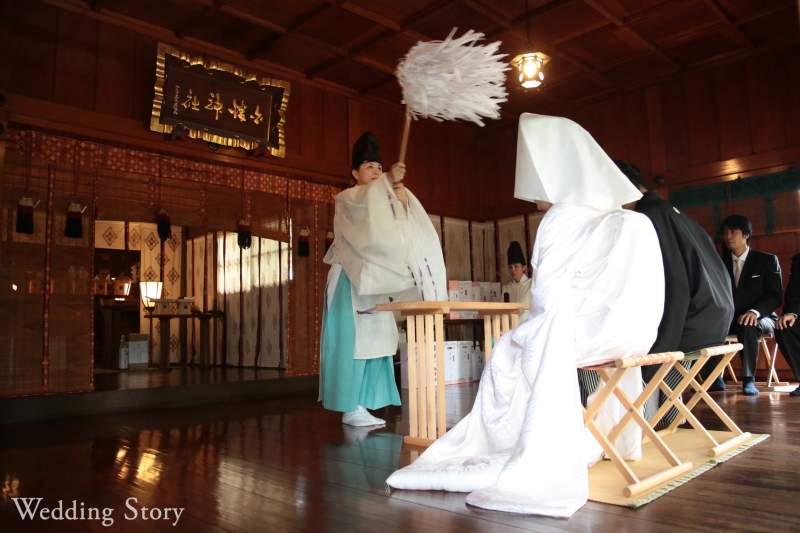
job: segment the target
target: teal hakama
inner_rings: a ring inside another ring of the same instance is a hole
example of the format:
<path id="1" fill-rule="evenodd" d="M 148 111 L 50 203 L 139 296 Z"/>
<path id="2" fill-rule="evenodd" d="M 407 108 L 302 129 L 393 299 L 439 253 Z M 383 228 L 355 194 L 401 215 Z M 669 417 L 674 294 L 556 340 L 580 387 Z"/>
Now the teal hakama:
<path id="1" fill-rule="evenodd" d="M 345 272 L 341 271 L 330 306 L 327 301 L 327 291 L 323 314 L 321 342 L 321 399 L 326 409 L 343 412 L 353 412 L 360 406 L 370 409 L 377 409 L 390 405 L 401 405 L 400 395 L 396 385 L 392 357 L 388 356 L 371 359 L 355 359 L 356 331 L 350 281 Z"/>

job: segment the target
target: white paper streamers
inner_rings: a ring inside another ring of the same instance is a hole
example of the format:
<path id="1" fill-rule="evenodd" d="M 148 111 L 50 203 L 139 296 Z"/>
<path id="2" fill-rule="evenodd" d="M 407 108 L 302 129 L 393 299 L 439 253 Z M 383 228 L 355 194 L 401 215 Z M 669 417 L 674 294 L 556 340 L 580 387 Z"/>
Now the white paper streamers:
<path id="1" fill-rule="evenodd" d="M 506 101 L 505 73 L 510 67 L 501 59 L 506 56 L 498 53 L 500 41 L 485 45 L 475 45 L 485 34 L 470 30 L 458 38 L 454 38 L 456 27 L 444 41 L 418 42 L 399 63 L 396 74 L 403 91 L 408 113 L 415 117 L 431 118 L 438 121 L 449 120 L 468 120 L 483 126 L 482 118 L 500 118 L 499 104 Z"/>

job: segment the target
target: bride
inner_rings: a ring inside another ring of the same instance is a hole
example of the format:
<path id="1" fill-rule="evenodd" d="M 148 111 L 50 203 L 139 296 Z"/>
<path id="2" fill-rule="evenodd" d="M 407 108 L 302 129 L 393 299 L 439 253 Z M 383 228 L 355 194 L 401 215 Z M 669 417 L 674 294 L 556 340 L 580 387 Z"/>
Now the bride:
<path id="1" fill-rule="evenodd" d="M 533 202 L 547 211 L 539 227 L 531 261 L 533 276 L 529 319 L 499 340 L 483 373 L 473 410 L 413 463 L 389 476 L 386 484 L 397 489 L 440 490 L 470 493 L 465 501 L 470 505 L 499 511 L 569 517 L 586 503 L 588 496 L 588 467 L 600 458 L 602 450 L 583 426 L 576 367 L 647 353 L 655 339 L 663 308 L 664 284 L 662 260 L 656 233 L 649 220 L 636 212 L 621 210 L 622 205 L 642 197 L 583 127 L 565 118 L 522 114 L 519 126 L 515 197 Z M 615 445 L 625 459 L 641 459 L 641 429 L 630 423 Z M 625 411 L 613 396 L 596 417 L 597 424 L 607 435 Z M 639 368 L 629 371 L 620 386 L 632 400 L 643 390 Z"/>

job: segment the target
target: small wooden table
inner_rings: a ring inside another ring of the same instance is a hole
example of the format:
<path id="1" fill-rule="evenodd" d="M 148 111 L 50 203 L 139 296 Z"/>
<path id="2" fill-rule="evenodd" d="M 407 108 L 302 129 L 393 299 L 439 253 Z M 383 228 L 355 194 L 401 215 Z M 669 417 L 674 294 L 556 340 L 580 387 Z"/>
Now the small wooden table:
<path id="1" fill-rule="evenodd" d="M 161 328 L 160 335 L 160 345 L 162 348 L 160 352 L 159 369 L 164 370 L 169 369 L 170 358 L 169 354 L 170 338 L 170 319 L 177 319 L 183 320 L 192 319 L 200 319 L 200 367 L 207 367 L 209 363 L 210 349 L 210 323 L 213 318 L 220 318 L 225 316 L 220 310 L 206 313 L 178 314 L 170 314 L 166 315 L 152 314 L 145 315 L 145 318 L 152 320 L 159 319 Z"/>
<path id="2" fill-rule="evenodd" d="M 427 447 L 446 432 L 445 386 L 436 387 L 437 379 L 444 384 L 444 315 L 452 311 L 477 311 L 484 319 L 484 349 L 487 355 L 491 352 L 492 342 L 518 325 L 518 314 L 529 308 L 528 304 L 510 303 L 413 301 L 378 304 L 376 311 L 400 311 L 402 315 L 409 317 L 407 325 L 410 428 L 410 435 L 404 436 L 404 442 Z M 440 355 L 434 364 L 434 351 Z"/>

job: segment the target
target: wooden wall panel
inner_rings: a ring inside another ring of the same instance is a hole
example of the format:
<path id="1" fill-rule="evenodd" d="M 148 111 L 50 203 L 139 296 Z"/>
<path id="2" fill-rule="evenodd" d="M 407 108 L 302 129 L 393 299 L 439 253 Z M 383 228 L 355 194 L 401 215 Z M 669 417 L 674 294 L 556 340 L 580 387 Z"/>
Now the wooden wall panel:
<path id="1" fill-rule="evenodd" d="M 307 157 L 320 158 L 324 157 L 324 150 L 325 122 L 322 118 L 324 114 L 324 93 L 315 87 L 298 83 L 298 90 L 295 95 L 300 112 L 300 124 L 301 134 L 299 139 L 300 155 Z"/>
<path id="2" fill-rule="evenodd" d="M 58 17 L 58 44 L 56 56 L 55 83 L 54 101 L 63 104 L 79 108 L 91 110 L 95 108 L 95 85 L 97 66 L 97 46 L 98 24 L 95 20 L 62 10 Z"/>
<path id="3" fill-rule="evenodd" d="M 98 112 L 130 119 L 135 118 L 133 107 L 136 69 L 136 35 L 132 32 L 123 29 L 100 25 L 98 29 L 98 47 L 104 51 L 98 55 L 94 110 Z"/>
<path id="4" fill-rule="evenodd" d="M 723 160 L 750 155 L 753 151 L 750 129 L 750 115 L 747 88 L 742 73 L 746 67 L 745 61 L 739 61 L 714 69 L 714 93 L 717 111 L 720 150 L 719 159 Z"/>
<path id="5" fill-rule="evenodd" d="M 135 45 L 134 85 L 132 89 L 132 106 L 133 114 L 131 118 L 143 121 L 143 124 L 148 124 L 151 116 L 154 94 L 154 87 L 156 79 L 154 57 L 156 57 L 158 43 L 154 39 L 137 34 Z"/>
<path id="6" fill-rule="evenodd" d="M 687 122 L 684 79 L 680 79 L 663 85 L 661 93 L 663 112 L 664 131 L 667 165 L 669 170 L 688 167 L 690 164 L 688 126 Z"/>
<path id="7" fill-rule="evenodd" d="M 324 111 L 323 115 L 324 125 L 323 155 L 325 160 L 345 164 L 350 164 L 351 147 L 348 142 L 348 98 L 330 93 L 324 93 Z"/>
<path id="8" fill-rule="evenodd" d="M 11 8 L 12 16 L 15 22 L 11 58 L 9 87 L 12 92 L 52 102 L 54 96 L 57 31 L 59 10 L 50 6 L 38 5 L 39 9 L 35 10 L 28 9 L 30 6 L 22 2 L 15 2 Z"/>
<path id="9" fill-rule="evenodd" d="M 720 160 L 720 152 L 719 131 L 714 90 L 714 82 L 713 71 L 704 71 L 686 77 L 684 85 L 686 92 L 686 113 L 688 129 L 689 154 L 691 165 L 696 165 Z"/>
<path id="10" fill-rule="evenodd" d="M 749 107 L 754 151 L 759 153 L 786 147 L 786 133 L 782 107 L 782 84 L 786 82 L 780 54 L 763 54 L 748 59 L 746 73 L 747 78 Z"/>
<path id="11" fill-rule="evenodd" d="M 626 161 L 639 167 L 645 176 L 652 176 L 651 153 L 646 94 L 644 90 L 640 90 L 625 96 L 622 103 L 624 109 L 626 146 L 627 152 L 624 158 Z"/>

